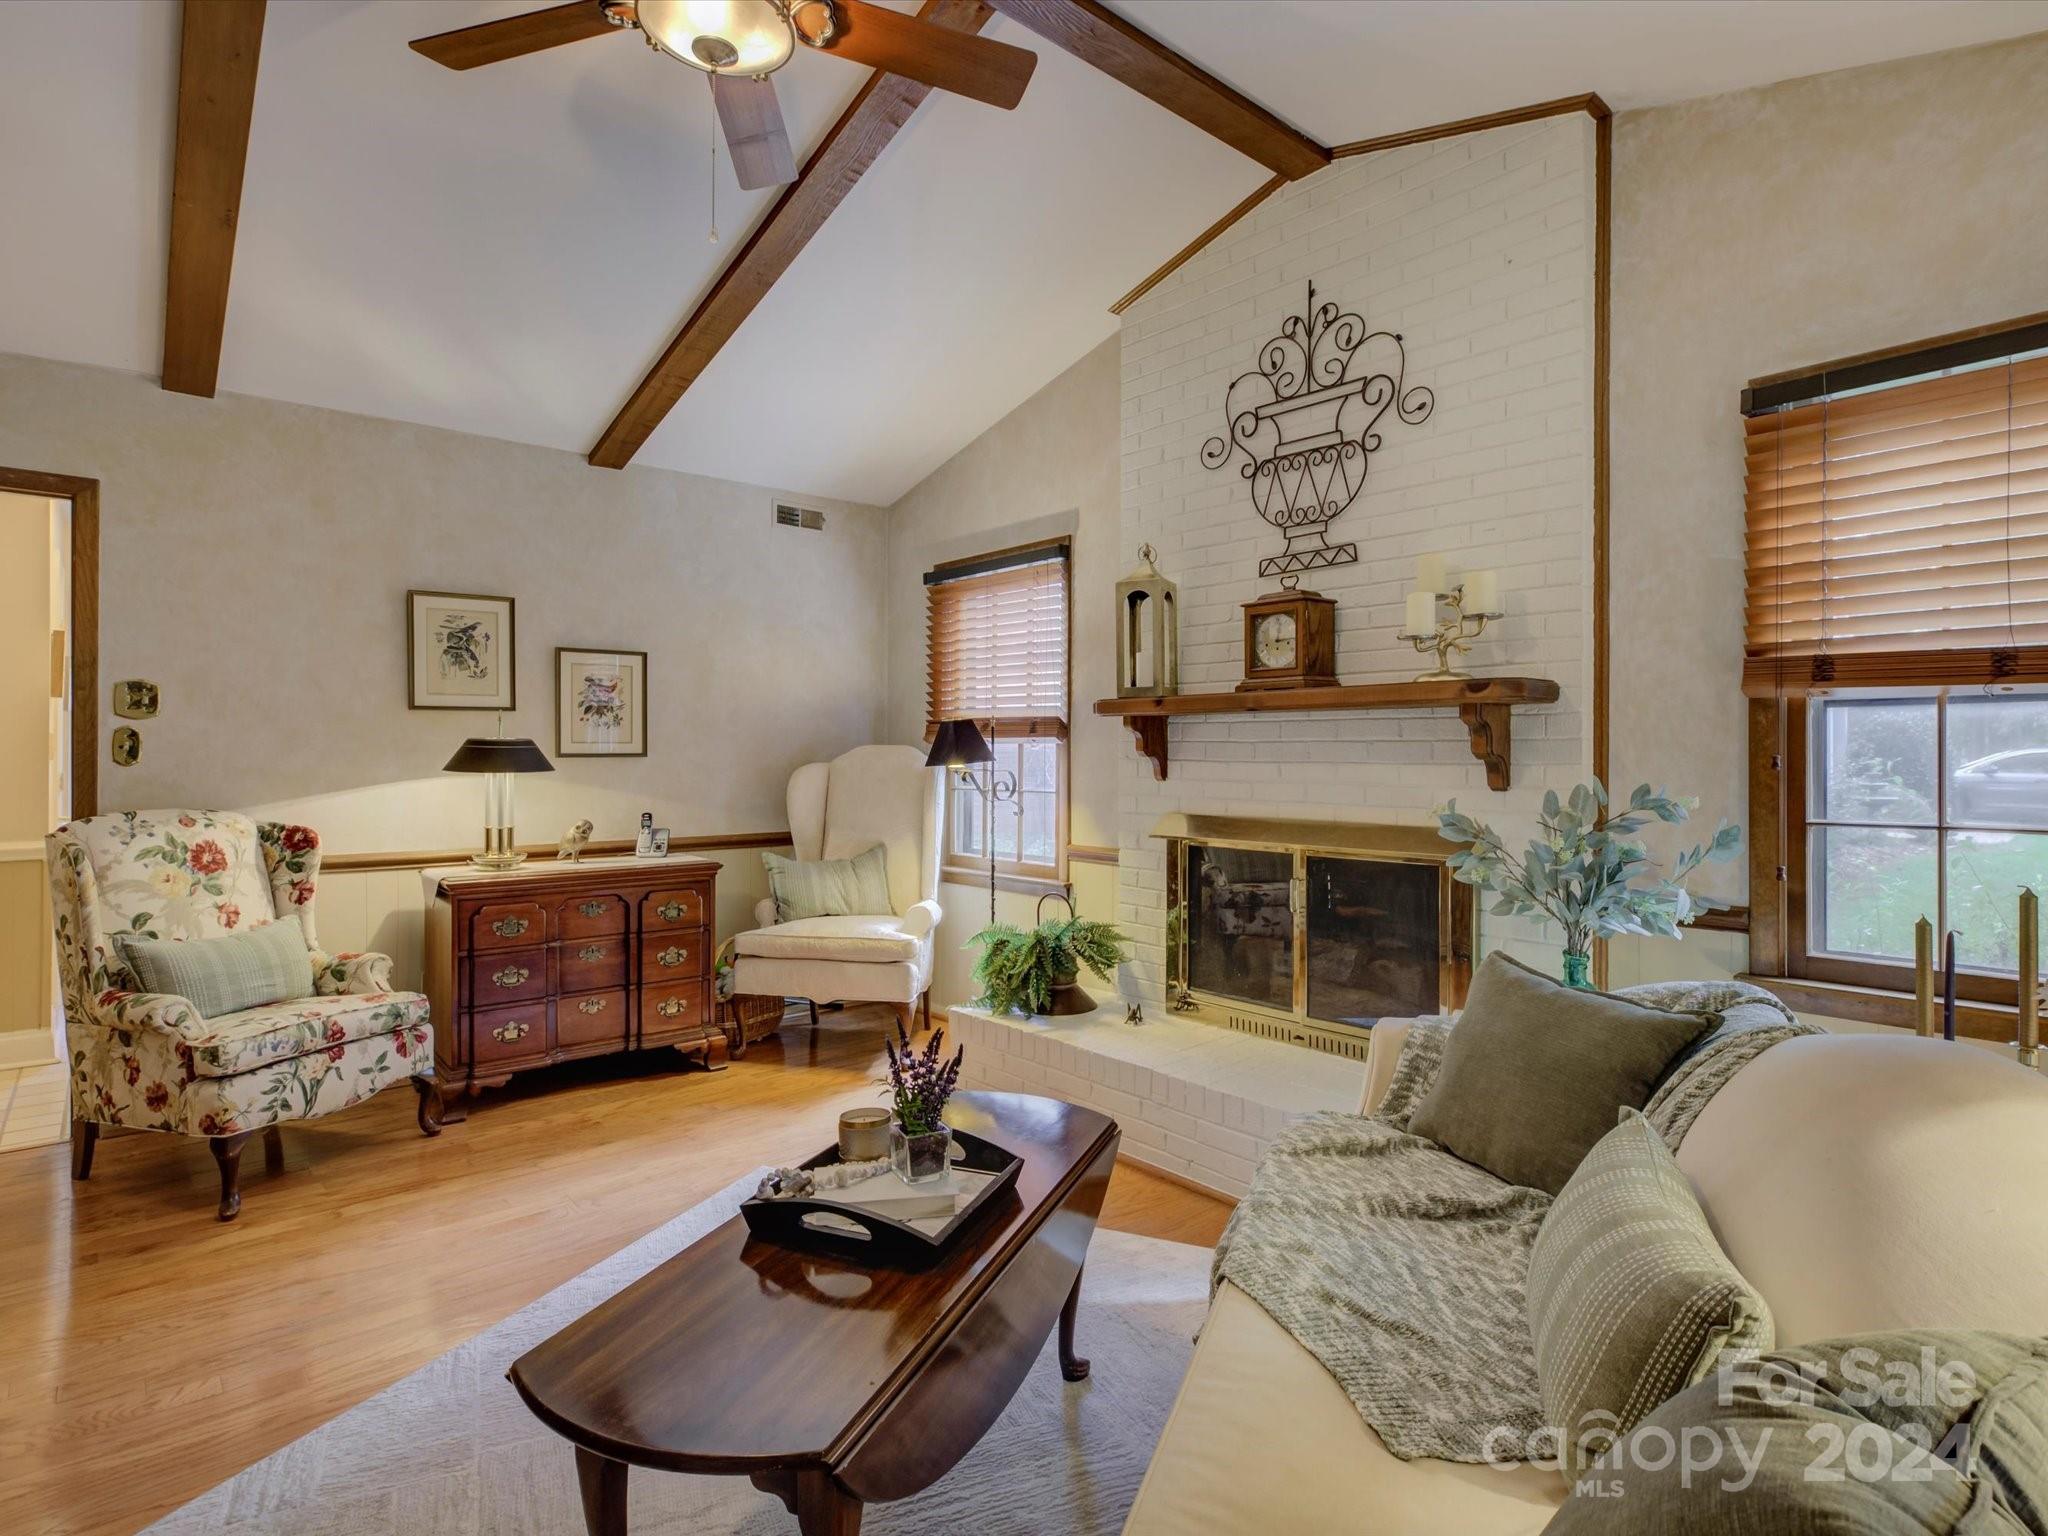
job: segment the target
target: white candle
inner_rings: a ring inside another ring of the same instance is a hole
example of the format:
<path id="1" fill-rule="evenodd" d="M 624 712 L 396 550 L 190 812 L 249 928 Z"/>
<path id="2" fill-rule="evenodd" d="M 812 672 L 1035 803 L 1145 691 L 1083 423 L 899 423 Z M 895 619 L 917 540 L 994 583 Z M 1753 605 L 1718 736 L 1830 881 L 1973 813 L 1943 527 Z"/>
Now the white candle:
<path id="1" fill-rule="evenodd" d="M 2018 1044 L 2023 1051 L 2031 1051 L 2039 1046 L 2039 902 L 2032 888 L 2022 888 L 2019 901 L 2018 964 Z"/>
<path id="2" fill-rule="evenodd" d="M 1446 591 L 1446 573 L 1444 556 L 1437 554 L 1425 554 L 1417 558 L 1417 589 L 1426 594 L 1436 594 Z M 1427 627 L 1433 630 L 1434 624 L 1433 619 Z"/>
<path id="3" fill-rule="evenodd" d="M 1465 578 L 1463 607 L 1465 612 L 1472 614 L 1496 614 L 1500 612 L 1499 583 L 1498 572 L 1494 570 L 1484 570 L 1472 573 Z"/>
<path id="4" fill-rule="evenodd" d="M 1406 614 L 1403 634 L 1408 635 L 1433 635 L 1436 631 L 1436 607 L 1437 599 L 1434 591 L 1415 591 L 1406 596 Z"/>
<path id="5" fill-rule="evenodd" d="M 1935 1031 L 1935 1012 L 1933 970 L 1934 943 L 1933 924 L 1924 914 L 1915 923 L 1915 985 L 1914 1028 L 1920 1036 L 1932 1036 Z"/>

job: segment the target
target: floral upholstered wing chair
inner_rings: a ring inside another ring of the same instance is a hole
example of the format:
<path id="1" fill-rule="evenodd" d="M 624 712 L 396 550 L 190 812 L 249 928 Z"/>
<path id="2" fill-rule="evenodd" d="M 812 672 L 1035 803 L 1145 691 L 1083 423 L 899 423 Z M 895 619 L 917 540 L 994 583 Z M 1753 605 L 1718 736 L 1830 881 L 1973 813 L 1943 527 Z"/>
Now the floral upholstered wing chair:
<path id="1" fill-rule="evenodd" d="M 441 1128 L 427 997 L 390 989 L 390 958 L 376 954 L 328 954 L 320 950 L 313 919 L 320 841 L 312 828 L 254 821 L 240 814 L 173 810 L 112 814 L 69 822 L 46 838 L 72 1079 L 74 1179 L 88 1178 L 100 1125 L 206 1137 L 221 1172 L 220 1220 L 232 1220 L 239 1210 L 239 1158 L 245 1141 L 263 1130 L 270 1168 L 281 1165 L 280 1123 L 323 1116 L 361 1101 L 391 1083 L 410 1079 L 419 1095 L 418 1126 L 429 1137 Z M 206 940 L 268 923 L 282 915 L 298 916 L 310 953 L 316 994 L 206 1019 L 183 997 L 141 992 L 112 939 L 116 933 L 156 939 Z"/>

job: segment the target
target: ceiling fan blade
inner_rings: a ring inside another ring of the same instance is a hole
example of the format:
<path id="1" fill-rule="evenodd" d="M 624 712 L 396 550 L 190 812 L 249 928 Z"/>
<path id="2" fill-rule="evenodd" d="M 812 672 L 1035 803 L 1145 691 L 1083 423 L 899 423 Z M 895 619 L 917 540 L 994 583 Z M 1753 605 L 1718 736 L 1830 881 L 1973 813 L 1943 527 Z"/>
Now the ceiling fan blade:
<path id="1" fill-rule="evenodd" d="M 794 182 L 797 171 L 772 79 L 712 75 L 712 91 L 725 141 L 739 185 L 748 190 Z"/>
<path id="2" fill-rule="evenodd" d="M 465 70 L 569 43 L 625 30 L 608 21 L 598 0 L 572 0 L 566 4 L 413 40 L 408 45 L 418 53 L 451 69 Z"/>
<path id="3" fill-rule="evenodd" d="M 831 0 L 837 27 L 823 51 L 1008 110 L 1016 107 L 1035 68 L 1038 56 L 1029 50 L 953 30 L 861 0 Z"/>

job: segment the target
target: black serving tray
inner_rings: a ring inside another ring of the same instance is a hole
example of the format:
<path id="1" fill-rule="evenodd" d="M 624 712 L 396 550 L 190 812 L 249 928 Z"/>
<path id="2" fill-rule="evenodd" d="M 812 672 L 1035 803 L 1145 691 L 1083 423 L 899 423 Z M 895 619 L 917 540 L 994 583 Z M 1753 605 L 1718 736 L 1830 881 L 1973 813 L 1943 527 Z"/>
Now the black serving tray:
<path id="1" fill-rule="evenodd" d="M 813 1250 L 885 1264 L 924 1265 L 940 1255 L 1015 1185 L 1023 1160 L 996 1144 L 961 1130 L 951 1132 L 962 1154 L 952 1159 L 953 1166 L 995 1177 L 942 1228 L 932 1234 L 860 1206 L 838 1202 L 827 1194 L 810 1197 L 749 1198 L 739 1207 L 753 1237 L 781 1246 Z M 821 1212 L 856 1223 L 868 1235 L 811 1226 L 804 1217 Z M 803 1169 L 814 1169 L 840 1162 L 836 1144 L 801 1163 Z"/>

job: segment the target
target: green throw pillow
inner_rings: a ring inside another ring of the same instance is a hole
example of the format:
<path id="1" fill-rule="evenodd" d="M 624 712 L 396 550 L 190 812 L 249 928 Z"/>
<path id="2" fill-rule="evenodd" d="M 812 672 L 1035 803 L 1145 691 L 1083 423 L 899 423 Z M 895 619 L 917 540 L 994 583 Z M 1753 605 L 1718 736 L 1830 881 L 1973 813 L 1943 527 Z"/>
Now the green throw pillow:
<path id="1" fill-rule="evenodd" d="M 312 995 L 315 989 L 310 958 L 298 916 L 292 915 L 235 935 L 193 940 L 154 940 L 115 935 L 123 960 L 145 991 L 185 997 L 206 1018 Z"/>
<path id="2" fill-rule="evenodd" d="M 2048 1527 L 2048 1340 L 1976 1331 L 1912 1330 L 1856 1335 L 1775 1352 L 1706 1379 L 1664 1404 L 1574 1483 L 1572 1494 L 1545 1528 L 1544 1536 L 2016 1536 L 2036 1536 Z"/>
<path id="3" fill-rule="evenodd" d="M 1618 1109 L 1643 1107 L 1677 1055 L 1719 1023 L 1716 1015 L 1659 1009 L 1609 994 L 1569 988 L 1497 952 L 1489 954 L 1474 977 L 1465 1007 L 1444 1046 L 1441 1070 L 1410 1118 L 1409 1130 L 1510 1183 L 1557 1194 L 1595 1143 L 1614 1126 Z"/>
<path id="4" fill-rule="evenodd" d="M 856 915 L 871 916 L 889 914 L 894 910 L 889 893 L 885 846 L 878 844 L 850 860 L 795 861 L 773 853 L 763 854 L 779 923 L 813 917 Z"/>
<path id="5" fill-rule="evenodd" d="M 1753 1355 L 1769 1348 L 1775 1336 L 1769 1308 L 1722 1252 L 1685 1175 L 1657 1132 L 1637 1110 L 1626 1109 L 1619 1124 L 1589 1152 L 1544 1217 L 1532 1247 L 1527 1278 L 1528 1314 L 1546 1423 L 1558 1430 L 1567 1470 L 1577 1472 L 1657 1407 L 1712 1372 L 1726 1349 Z"/>

